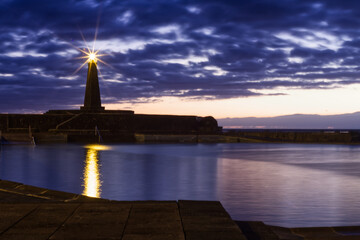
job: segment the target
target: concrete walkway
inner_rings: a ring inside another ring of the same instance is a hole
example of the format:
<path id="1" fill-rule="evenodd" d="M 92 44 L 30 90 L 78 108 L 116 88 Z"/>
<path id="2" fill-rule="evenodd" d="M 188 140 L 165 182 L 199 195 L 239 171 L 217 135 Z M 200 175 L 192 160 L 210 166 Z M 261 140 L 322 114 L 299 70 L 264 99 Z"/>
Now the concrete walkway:
<path id="1" fill-rule="evenodd" d="M 8 181 L 0 181 L 0 239 L 112 239 L 135 240 L 151 239 L 168 240 L 182 240 L 186 239 L 193 240 L 201 239 L 242 240 L 246 239 L 237 224 L 233 221 L 219 202 L 213 201 L 140 201 L 125 202 L 119 201 L 111 201 L 103 199 L 91 198 L 80 195 L 50 190 Z"/>
<path id="2" fill-rule="evenodd" d="M 91 198 L 85 196 L 40 188 L 13 182 L 0 180 L 0 239 L 86 239 L 161 240 L 274 240 L 280 239 L 295 240 L 344 240 L 360 240 L 360 227 L 322 228 L 295 228 L 291 229 L 266 225 L 262 222 L 234 222 L 218 201 L 134 201 L 128 202 Z"/>

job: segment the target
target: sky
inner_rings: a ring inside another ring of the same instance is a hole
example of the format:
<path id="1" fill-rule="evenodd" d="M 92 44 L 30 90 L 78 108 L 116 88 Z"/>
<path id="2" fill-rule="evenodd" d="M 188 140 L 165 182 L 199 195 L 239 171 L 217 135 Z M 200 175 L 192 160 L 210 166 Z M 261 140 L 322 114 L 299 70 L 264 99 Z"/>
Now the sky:
<path id="1" fill-rule="evenodd" d="M 99 63 L 102 102 L 106 109 L 130 109 L 138 113 L 193 115 L 206 116 L 211 115 L 216 118 L 235 117 L 267 117 L 299 113 L 329 115 L 360 111 L 360 76 L 359 71 L 360 53 L 360 1 L 350 0 L 251 0 L 247 1 L 231 0 L 121 0 L 77 0 L 48 1 L 42 0 L 0 0 L 0 113 L 40 113 L 50 109 L 78 109 L 83 103 L 87 70 L 86 66 L 76 73 L 76 69 L 84 62 L 78 57 L 84 55 L 75 48 L 86 48 L 81 32 L 89 45 L 93 45 L 95 32 L 98 27 L 95 49 L 106 55 L 100 58 L 110 65 Z"/>

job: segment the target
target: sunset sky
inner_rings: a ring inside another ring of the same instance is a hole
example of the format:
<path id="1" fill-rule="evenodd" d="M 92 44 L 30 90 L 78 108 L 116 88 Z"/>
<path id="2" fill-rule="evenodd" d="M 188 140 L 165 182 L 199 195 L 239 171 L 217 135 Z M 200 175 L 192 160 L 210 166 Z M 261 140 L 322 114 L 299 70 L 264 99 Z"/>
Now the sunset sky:
<path id="1" fill-rule="evenodd" d="M 53 1 L 37 0 L 0 0 L 0 113 L 40 113 L 50 109 L 77 109 L 83 104 L 87 67 L 74 74 L 83 61 L 77 58 L 82 54 L 73 47 L 86 48 L 80 33 L 80 29 L 91 46 L 93 42 L 97 23 L 99 27 L 95 48 L 108 55 L 102 57 L 110 66 L 98 63 L 101 71 L 100 86 L 103 105 L 108 109 L 131 109 L 138 113 L 197 115 L 211 115 L 217 118 L 232 117 L 266 117 L 299 113 L 328 115 L 360 111 L 360 1 L 350 0 L 251 0 L 247 1 L 231 0 L 160 0 L 107 0 L 103 1 L 89 0 L 78 1 L 72 0 Z"/>

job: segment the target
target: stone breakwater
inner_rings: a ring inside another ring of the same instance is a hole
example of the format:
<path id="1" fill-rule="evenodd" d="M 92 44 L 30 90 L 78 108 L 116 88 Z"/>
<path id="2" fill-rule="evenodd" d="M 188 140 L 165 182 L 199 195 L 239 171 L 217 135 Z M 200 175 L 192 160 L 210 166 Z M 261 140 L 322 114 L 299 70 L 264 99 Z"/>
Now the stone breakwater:
<path id="1" fill-rule="evenodd" d="M 278 131 L 274 130 L 255 130 L 257 131 L 249 130 L 230 130 L 224 134 L 229 137 L 238 138 L 238 142 L 273 142 L 306 143 L 329 143 L 356 144 L 360 144 L 360 136 L 359 131 L 354 131 L 348 130 L 344 131 L 340 130 L 316 130 L 310 131 L 282 130 Z"/>

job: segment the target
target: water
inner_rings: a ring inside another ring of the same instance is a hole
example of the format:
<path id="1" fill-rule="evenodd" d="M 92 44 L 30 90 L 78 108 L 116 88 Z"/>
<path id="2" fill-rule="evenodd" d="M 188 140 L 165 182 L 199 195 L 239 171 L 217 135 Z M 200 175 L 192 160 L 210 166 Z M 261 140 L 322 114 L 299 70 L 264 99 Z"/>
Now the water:
<path id="1" fill-rule="evenodd" d="M 237 144 L 140 144 L 96 146 L 70 145 L 2 146 L 0 153 L 0 178 L 52 189 L 118 200 L 176 200 L 181 199 L 204 200 L 220 200 L 233 219 L 263 221 L 268 224 L 291 227 L 360 225 L 360 146 L 340 145 L 290 144 Z"/>

